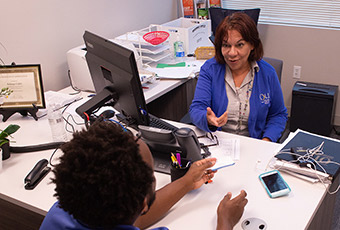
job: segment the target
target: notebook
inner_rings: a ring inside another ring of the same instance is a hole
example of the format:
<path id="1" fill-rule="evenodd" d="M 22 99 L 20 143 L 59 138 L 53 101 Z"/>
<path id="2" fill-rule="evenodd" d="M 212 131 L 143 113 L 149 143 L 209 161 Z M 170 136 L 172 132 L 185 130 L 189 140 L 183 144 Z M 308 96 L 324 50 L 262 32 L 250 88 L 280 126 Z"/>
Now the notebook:
<path id="1" fill-rule="evenodd" d="M 297 158 L 300 157 L 289 153 L 293 147 L 294 148 L 299 147 L 305 149 L 312 149 L 318 146 L 323 143 L 322 152 L 316 154 L 311 157 L 320 164 L 315 164 L 316 170 L 320 172 L 324 172 L 323 168 L 333 181 L 339 173 L 340 169 L 340 141 L 335 139 L 330 138 L 304 131 L 298 129 L 293 135 L 293 137 L 288 139 L 287 140 L 275 156 L 276 158 L 286 162 L 298 164 Z M 304 151 L 295 153 L 301 156 L 307 153 Z"/>

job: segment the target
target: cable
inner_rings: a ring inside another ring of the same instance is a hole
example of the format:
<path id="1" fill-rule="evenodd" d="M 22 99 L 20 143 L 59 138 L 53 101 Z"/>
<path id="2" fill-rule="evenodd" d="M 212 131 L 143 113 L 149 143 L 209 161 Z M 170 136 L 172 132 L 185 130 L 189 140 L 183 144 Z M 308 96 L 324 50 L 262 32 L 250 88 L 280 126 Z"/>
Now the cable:
<path id="1" fill-rule="evenodd" d="M 334 191 L 330 191 L 330 186 L 327 187 L 325 180 L 316 172 L 321 171 L 317 170 L 317 166 L 320 168 L 323 173 L 328 174 L 324 167 L 321 165 L 322 163 L 313 158 L 315 154 L 316 155 L 322 155 L 324 154 L 323 150 L 324 142 L 321 142 L 321 144 L 311 149 L 307 149 L 303 151 L 301 149 L 301 152 L 305 152 L 305 154 L 303 155 L 291 152 L 290 149 L 284 149 L 280 151 L 276 154 L 274 156 L 278 154 L 289 154 L 294 156 L 298 156 L 297 159 L 289 161 L 287 162 L 291 163 L 304 162 L 307 168 L 308 168 L 314 171 L 315 175 L 323 185 L 328 193 L 332 195 L 338 192 L 340 188 L 340 184 Z M 327 163 L 332 163 L 338 165 L 340 165 L 340 163 L 334 161 L 330 161 Z M 276 168 L 278 170 L 284 166 L 285 162 L 283 161 L 281 162 L 283 163 L 280 167 Z M 272 160 L 269 160 L 269 161 L 266 167 L 266 171 L 270 164 Z"/>
<path id="2" fill-rule="evenodd" d="M 124 127 L 124 125 L 120 123 L 120 122 L 113 119 L 109 119 L 107 120 L 115 123 L 116 123 L 120 125 L 124 131 L 129 131 L 125 128 L 127 127 Z"/>
<path id="3" fill-rule="evenodd" d="M 77 91 L 78 93 L 82 92 L 86 92 L 93 93 L 93 91 L 89 90 L 83 90 L 79 89 L 73 85 L 70 73 L 70 70 L 68 70 L 68 76 L 70 84 L 70 85 L 74 91 Z"/>
<path id="4" fill-rule="evenodd" d="M 26 146 L 10 146 L 10 152 L 13 153 L 23 153 L 39 151 L 47 150 L 57 148 L 66 142 L 52 142 L 50 143 L 40 144 L 36 145 Z"/>
<path id="5" fill-rule="evenodd" d="M 52 164 L 52 159 L 59 148 L 59 147 L 55 149 L 52 153 L 49 160 L 49 164 L 54 167 L 57 165 Z"/>

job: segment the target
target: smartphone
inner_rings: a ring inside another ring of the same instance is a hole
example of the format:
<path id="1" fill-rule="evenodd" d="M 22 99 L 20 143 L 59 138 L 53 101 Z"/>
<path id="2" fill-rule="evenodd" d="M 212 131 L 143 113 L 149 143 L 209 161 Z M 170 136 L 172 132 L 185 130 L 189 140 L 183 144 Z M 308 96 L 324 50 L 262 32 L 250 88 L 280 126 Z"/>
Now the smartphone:
<path id="1" fill-rule="evenodd" d="M 266 172 L 259 175 L 260 180 L 264 186 L 268 194 L 271 198 L 274 198 L 282 196 L 288 194 L 291 190 L 290 188 L 283 178 L 278 170 L 274 170 L 272 171 Z"/>

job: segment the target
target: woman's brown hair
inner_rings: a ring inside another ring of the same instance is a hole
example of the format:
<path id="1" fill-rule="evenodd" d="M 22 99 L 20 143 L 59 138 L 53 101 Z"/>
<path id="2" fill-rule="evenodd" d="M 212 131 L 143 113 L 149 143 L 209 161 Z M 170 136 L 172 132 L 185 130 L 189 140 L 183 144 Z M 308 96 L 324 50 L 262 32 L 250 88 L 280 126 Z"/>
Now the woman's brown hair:
<path id="1" fill-rule="evenodd" d="M 228 31 L 235 30 L 239 32 L 244 40 L 249 43 L 255 48 L 251 52 L 248 58 L 248 62 L 257 61 L 263 58 L 263 48 L 256 25 L 252 18 L 246 14 L 241 12 L 236 12 L 231 15 L 226 17 L 219 25 L 216 30 L 214 43 L 215 45 L 215 57 L 218 63 L 222 64 L 226 63 L 223 56 L 221 51 L 223 40 L 228 39 Z"/>

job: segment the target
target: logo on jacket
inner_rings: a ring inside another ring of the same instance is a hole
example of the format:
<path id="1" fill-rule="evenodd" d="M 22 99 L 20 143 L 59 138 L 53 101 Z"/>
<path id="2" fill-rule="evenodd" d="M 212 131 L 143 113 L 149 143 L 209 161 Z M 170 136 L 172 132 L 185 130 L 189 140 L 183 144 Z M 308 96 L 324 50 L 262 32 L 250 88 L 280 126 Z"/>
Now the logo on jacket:
<path id="1" fill-rule="evenodd" d="M 259 95 L 262 104 L 269 104 L 270 100 L 270 96 L 269 93 L 265 93 L 267 94 L 260 94 L 260 97 Z"/>

